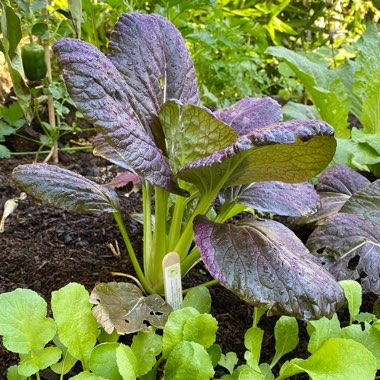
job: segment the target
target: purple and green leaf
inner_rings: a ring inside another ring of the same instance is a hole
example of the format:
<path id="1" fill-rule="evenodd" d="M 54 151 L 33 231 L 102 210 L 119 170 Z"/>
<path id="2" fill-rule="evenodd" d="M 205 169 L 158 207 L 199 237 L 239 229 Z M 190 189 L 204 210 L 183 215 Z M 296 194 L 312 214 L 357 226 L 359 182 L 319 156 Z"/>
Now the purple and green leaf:
<path id="1" fill-rule="evenodd" d="M 353 279 L 352 280 L 360 279 L 362 285 L 363 291 L 380 294 L 380 224 L 359 215 L 350 214 L 342 212 L 327 218 L 322 225 L 316 228 L 310 236 L 307 242 L 307 246 L 313 254 L 337 280 Z"/>
<path id="2" fill-rule="evenodd" d="M 371 221 L 376 222 L 380 225 L 380 180 L 376 180 L 376 181 L 363 188 L 352 195 L 349 199 L 344 205 L 341 210 L 343 212 L 350 213 L 358 215 L 362 215 Z"/>
<path id="3" fill-rule="evenodd" d="M 29 164 L 16 167 L 13 172 L 13 179 L 20 188 L 37 199 L 51 206 L 58 207 L 68 211 L 73 211 L 82 213 L 115 212 L 119 210 L 119 204 L 117 195 L 114 190 L 98 184 L 74 172 L 53 165 L 43 164 Z"/>
<path id="4" fill-rule="evenodd" d="M 270 220 L 252 220 L 238 225 L 214 223 L 203 216 L 197 216 L 194 222 L 195 240 L 206 267 L 214 278 L 241 298 L 256 306 L 269 306 L 272 314 L 284 314 L 306 320 L 317 319 L 323 316 L 331 316 L 344 302 L 343 291 L 331 274 L 318 264 L 299 239 L 288 229 L 280 223 Z"/>
<path id="5" fill-rule="evenodd" d="M 197 104 L 199 100 L 199 94 L 194 66 L 185 42 L 180 33 L 171 22 L 161 16 L 152 14 L 145 14 L 130 13 L 121 15 L 112 32 L 107 55 L 117 69 L 124 77 L 130 104 L 145 130 L 161 149 L 165 150 L 164 138 L 158 117 L 161 108 L 168 99 L 175 99 L 185 103 Z"/>
<path id="6" fill-rule="evenodd" d="M 114 149 L 119 158 L 138 175 L 156 186 L 178 194 L 183 194 L 173 180 L 172 172 L 162 152 L 163 148 L 162 133 L 152 125 L 158 122 L 158 113 L 167 96 L 176 97 L 184 101 L 198 101 L 198 90 L 191 72 L 192 62 L 187 59 L 188 53 L 184 43 L 180 44 L 178 37 L 179 33 L 170 22 L 159 16 L 130 14 L 122 17 L 117 27 L 112 40 L 109 59 L 93 46 L 83 41 L 65 38 L 53 45 L 59 66 L 62 70 L 69 93 L 86 119 L 94 124 L 99 133 L 103 134 L 106 142 Z M 141 49 L 142 56 L 151 52 L 153 60 L 146 68 L 144 60 L 136 69 L 133 56 L 138 59 L 136 49 Z M 146 29 L 158 34 L 150 39 L 149 45 L 140 45 L 141 31 Z M 121 30 L 130 27 L 140 31 L 125 38 L 129 41 L 119 41 Z M 122 49 L 122 43 L 128 43 L 132 50 L 126 49 L 124 59 L 120 58 L 117 51 Z M 133 75 L 124 70 L 132 62 Z M 169 38 L 165 33 L 175 33 L 176 37 Z M 178 60 L 184 60 L 187 64 L 179 65 Z M 168 38 L 168 42 L 163 43 L 161 38 Z M 160 51 L 156 57 L 156 50 Z M 138 92 L 142 98 L 137 97 Z"/>
<path id="7" fill-rule="evenodd" d="M 160 112 L 160 120 L 163 127 L 167 143 L 167 152 L 171 166 L 174 172 L 195 160 L 201 159 L 229 146 L 235 142 L 237 135 L 232 128 L 227 125 L 213 116 L 211 112 L 198 106 L 189 104 L 182 104 L 176 101 L 168 101 L 163 107 Z"/>
<path id="8" fill-rule="evenodd" d="M 252 130 L 279 123 L 282 121 L 282 114 L 280 105 L 270 97 L 258 98 L 247 97 L 240 100 L 230 107 L 215 111 L 214 115 L 225 123 L 231 126 L 239 136 L 248 135 Z"/>
<path id="9" fill-rule="evenodd" d="M 333 129 L 326 123 L 321 121 L 305 120 L 301 121 L 290 121 L 254 130 L 248 135 L 240 137 L 230 146 L 202 159 L 194 161 L 180 170 L 176 175 L 181 179 L 196 185 L 201 193 L 207 193 L 217 188 L 247 184 L 260 181 L 279 181 L 291 183 L 298 183 L 309 179 L 325 168 L 330 161 L 334 154 L 336 145 Z"/>
<path id="10" fill-rule="evenodd" d="M 269 214 L 273 214 L 283 216 L 300 216 L 314 213 L 319 205 L 320 199 L 313 186 L 306 182 L 295 184 L 291 184 L 274 181 L 268 182 L 257 182 L 249 185 L 239 186 L 227 188 L 223 190 L 221 196 L 225 203 L 240 204 L 250 207 L 257 211 Z"/>
<path id="11" fill-rule="evenodd" d="M 340 211 L 343 206 L 350 198 L 356 192 L 370 185 L 370 181 L 360 174 L 352 169 L 344 165 L 334 165 L 326 170 L 320 175 L 316 189 L 320 196 L 321 206 L 315 214 L 290 220 L 291 224 L 303 224 L 319 222 L 320 223 L 329 216 L 334 215 Z"/>

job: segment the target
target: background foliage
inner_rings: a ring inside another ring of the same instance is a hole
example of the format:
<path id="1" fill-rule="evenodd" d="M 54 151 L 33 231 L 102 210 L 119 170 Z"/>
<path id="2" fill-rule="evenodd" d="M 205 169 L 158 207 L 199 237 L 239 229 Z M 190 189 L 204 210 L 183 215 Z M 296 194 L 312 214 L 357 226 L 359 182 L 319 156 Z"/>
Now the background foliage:
<path id="1" fill-rule="evenodd" d="M 2 22 L 1 50 L 4 54 L 19 106 L 11 110 L 6 105 L 0 106 L 0 144 L 0 156 L 8 157 L 12 154 L 6 147 L 7 136 L 21 132 L 23 123 L 36 123 L 41 135 L 38 140 L 39 150 L 51 146 L 65 134 L 78 132 L 77 123 L 81 115 L 75 114 L 73 128 L 65 120 L 73 106 L 68 96 L 60 90 L 60 97 L 56 98 L 55 88 L 62 88 L 62 82 L 53 56 L 52 61 L 52 81 L 46 80 L 39 84 L 27 84 L 20 62 L 20 49 L 31 39 L 43 45 L 51 45 L 62 37 L 77 37 L 93 44 L 105 53 L 113 25 L 122 12 L 157 13 L 171 20 L 181 32 L 189 46 L 197 74 L 202 95 L 201 103 L 211 109 L 227 107 L 242 97 L 269 95 L 284 103 L 290 101 L 303 104 L 312 104 L 314 100 L 302 79 L 286 62 L 275 55 L 269 54 L 268 47 L 285 48 L 302 56 L 323 69 L 340 73 L 337 69 L 348 57 L 354 62 L 358 51 L 355 44 L 370 23 L 378 21 L 380 14 L 375 2 L 346 0 L 325 1 L 313 0 L 196 0 L 192 1 L 172 0 L 155 0 L 151 1 L 135 0 L 55 0 L 2 0 L 0 9 Z M 58 132 L 45 120 L 41 120 L 41 108 L 48 94 L 52 94 L 55 102 Z M 373 159 L 363 157 L 356 169 L 378 171 L 371 167 Z M 340 152 L 336 162 L 345 162 L 355 167 L 355 160 Z M 313 111 L 304 109 L 301 113 L 314 118 Z M 13 31 L 13 35 L 7 33 L 6 20 Z M 5 49 L 8 36 L 10 40 L 10 51 Z M 348 125 L 343 114 L 341 124 Z M 3 87 L 2 92 L 6 98 L 7 94 Z M 297 106 L 297 112 L 303 107 Z M 351 137 L 347 132 L 344 137 Z"/>

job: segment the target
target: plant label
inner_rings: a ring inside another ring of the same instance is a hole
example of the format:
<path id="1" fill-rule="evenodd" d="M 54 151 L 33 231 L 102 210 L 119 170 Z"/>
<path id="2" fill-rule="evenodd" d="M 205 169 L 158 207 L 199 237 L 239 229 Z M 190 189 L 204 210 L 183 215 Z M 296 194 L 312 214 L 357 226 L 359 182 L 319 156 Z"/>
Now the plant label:
<path id="1" fill-rule="evenodd" d="M 180 260 L 179 255 L 175 252 L 169 252 L 164 258 L 162 263 L 163 267 L 164 281 L 165 295 L 166 301 L 174 310 L 179 309 L 182 303 L 182 278 L 181 273 Z"/>

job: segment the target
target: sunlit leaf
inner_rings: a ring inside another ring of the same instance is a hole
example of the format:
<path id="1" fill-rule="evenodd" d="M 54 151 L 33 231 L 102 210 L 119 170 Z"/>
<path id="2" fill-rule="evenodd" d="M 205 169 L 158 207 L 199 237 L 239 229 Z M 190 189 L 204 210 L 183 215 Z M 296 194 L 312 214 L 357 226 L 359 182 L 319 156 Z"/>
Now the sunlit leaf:
<path id="1" fill-rule="evenodd" d="M 39 164 L 31 164 L 21 165 L 15 168 L 13 172 L 13 179 L 20 188 L 37 199 L 49 205 L 62 208 L 68 211 L 72 211 L 84 213 L 109 212 L 114 212 L 119 209 L 118 198 L 116 192 L 104 186 L 98 184 L 74 172 L 53 165 Z"/>
<path id="2" fill-rule="evenodd" d="M 298 183 L 309 179 L 321 171 L 331 159 L 335 151 L 335 141 L 332 128 L 328 124 L 318 121 L 291 121 L 256 130 L 245 136 L 238 138 L 234 144 L 207 157 L 193 162 L 181 169 L 178 173 L 179 178 L 192 183 L 196 185 L 202 193 L 207 193 L 218 187 L 224 187 L 249 184 L 253 182 L 264 181 L 279 181 L 291 183 Z"/>
<path id="3" fill-rule="evenodd" d="M 98 332 L 96 321 L 91 312 L 91 305 L 89 301 L 89 295 L 84 286 L 76 283 L 71 283 L 56 291 L 52 292 L 52 300 L 51 302 L 53 314 L 57 325 L 59 340 L 67 347 L 69 354 L 80 360 L 86 365 L 89 359 L 91 351 L 95 345 Z"/>
<path id="4" fill-rule="evenodd" d="M 16 289 L 15 291 L 0 294 L 0 333 L 3 337 L 3 344 L 8 350 L 22 354 L 28 354 L 32 351 L 38 351 L 43 349 L 46 343 L 53 339 L 56 332 L 56 326 L 54 320 L 46 317 L 47 311 L 47 303 L 35 292 L 28 289 Z"/>

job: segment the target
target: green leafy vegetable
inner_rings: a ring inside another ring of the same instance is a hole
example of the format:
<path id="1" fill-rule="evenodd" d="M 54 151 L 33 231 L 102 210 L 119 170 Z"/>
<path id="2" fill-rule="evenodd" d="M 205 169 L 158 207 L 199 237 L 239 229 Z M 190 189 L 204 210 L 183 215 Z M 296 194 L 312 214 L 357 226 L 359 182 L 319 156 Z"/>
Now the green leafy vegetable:
<path id="1" fill-rule="evenodd" d="M 228 352 L 226 355 L 222 354 L 219 360 L 218 364 L 223 367 L 225 368 L 232 374 L 235 367 L 238 362 L 238 358 L 235 352 Z"/>
<path id="2" fill-rule="evenodd" d="M 195 379 L 200 380 L 207 380 L 212 378 L 214 374 L 214 371 L 211 360 L 207 352 L 203 346 L 194 342 L 183 341 L 177 344 L 174 349 L 170 352 L 165 369 L 165 377 L 174 380 L 191 380 Z"/>
<path id="3" fill-rule="evenodd" d="M 352 281 L 347 280 L 338 282 L 343 289 L 347 301 L 351 324 L 360 311 L 360 307 L 362 303 L 362 289 L 359 283 Z"/>
<path id="4" fill-rule="evenodd" d="M 277 379 L 281 380 L 300 373 L 305 372 L 314 380 L 325 380 L 331 376 L 337 380 L 373 379 L 376 372 L 376 361 L 371 352 L 367 350 L 364 346 L 350 339 L 334 338 L 329 338 L 307 359 L 294 359 L 284 364 Z M 354 356 L 355 360 L 351 360 Z"/>
<path id="5" fill-rule="evenodd" d="M 41 351 L 37 354 L 22 360 L 21 361 L 18 368 L 18 373 L 23 376 L 29 377 L 43 369 L 44 369 L 56 363 L 60 359 L 61 355 L 61 350 L 57 347 L 46 347 Z"/>
<path id="6" fill-rule="evenodd" d="M 36 292 L 26 289 L 17 289 L 11 292 L 0 294 L 0 335 L 3 335 L 3 343 L 6 348 L 14 352 L 25 354 L 36 353 L 42 350 L 46 344 L 53 338 L 56 332 L 56 326 L 54 320 L 46 317 L 47 309 L 47 304 Z"/>
<path id="7" fill-rule="evenodd" d="M 211 296 L 209 291 L 207 287 L 203 286 L 198 286 L 190 289 L 187 293 L 182 303 L 181 308 L 191 307 L 197 309 L 201 313 L 210 313 L 211 309 Z"/>
<path id="8" fill-rule="evenodd" d="M 294 350 L 298 344 L 299 341 L 298 336 L 298 324 L 296 319 L 292 317 L 281 316 L 277 322 L 275 326 L 274 332 L 275 338 L 275 355 L 272 360 L 271 366 L 273 367 L 278 361 L 282 356 Z"/>
<path id="9" fill-rule="evenodd" d="M 135 372 L 137 376 L 142 376 L 149 372 L 155 364 L 157 359 L 156 358 L 162 351 L 162 337 L 158 335 L 153 332 L 138 332 L 133 338 L 131 349 L 137 359 L 138 359 Z"/>
<path id="10" fill-rule="evenodd" d="M 71 283 L 57 291 L 52 292 L 52 305 L 53 315 L 56 322 L 60 341 L 66 346 L 70 355 L 81 361 L 86 370 L 92 349 L 95 345 L 98 332 L 96 320 L 92 314 L 91 309 L 91 305 L 89 301 L 89 295 L 86 289 L 81 285 L 75 283 Z M 73 328 L 73 321 L 75 321 L 75 328 Z"/>

